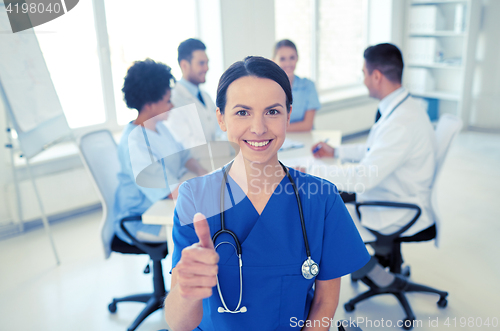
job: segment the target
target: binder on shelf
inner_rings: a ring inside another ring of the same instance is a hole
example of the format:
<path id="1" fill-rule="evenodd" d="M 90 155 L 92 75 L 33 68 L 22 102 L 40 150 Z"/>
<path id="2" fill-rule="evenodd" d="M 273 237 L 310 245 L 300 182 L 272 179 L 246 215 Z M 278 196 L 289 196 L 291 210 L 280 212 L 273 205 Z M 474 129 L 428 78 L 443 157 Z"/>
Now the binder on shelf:
<path id="1" fill-rule="evenodd" d="M 464 32 L 465 12 L 465 4 L 461 3 L 457 3 L 455 7 L 455 11 L 454 32 L 459 33 L 460 33 Z"/>
<path id="2" fill-rule="evenodd" d="M 425 101 L 428 115 L 431 121 L 437 121 L 439 117 L 439 99 L 433 98 L 424 98 L 423 100 Z"/>
<path id="3" fill-rule="evenodd" d="M 427 33 L 434 33 L 444 29 L 444 19 L 442 14 L 438 6 L 430 5 L 424 5 L 420 6 L 410 7 L 409 22 L 409 30 L 410 34 Z"/>
<path id="4" fill-rule="evenodd" d="M 405 82 L 406 80 L 406 86 L 411 93 L 423 93 L 435 90 L 435 82 L 433 77 L 429 70 L 425 68 L 408 68 L 405 73 L 406 77 Z"/>
<path id="5" fill-rule="evenodd" d="M 434 38 L 416 37 L 409 38 L 408 46 L 407 59 L 408 63 L 415 64 L 433 64 L 439 62 L 440 54 L 442 54 L 442 48 L 440 44 L 438 39 Z"/>

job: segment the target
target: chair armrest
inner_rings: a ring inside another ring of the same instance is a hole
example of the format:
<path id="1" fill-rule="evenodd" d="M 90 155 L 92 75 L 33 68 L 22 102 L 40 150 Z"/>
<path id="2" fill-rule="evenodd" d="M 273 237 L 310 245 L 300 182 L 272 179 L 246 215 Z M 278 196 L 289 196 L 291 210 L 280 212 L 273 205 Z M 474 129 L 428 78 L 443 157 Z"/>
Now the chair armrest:
<path id="1" fill-rule="evenodd" d="M 120 227 L 126 235 L 130 238 L 134 245 L 142 250 L 147 253 L 147 252 L 151 250 L 152 247 L 147 244 L 144 243 L 139 241 L 126 229 L 125 224 L 126 222 L 137 221 L 142 221 L 142 217 L 139 215 L 135 216 L 131 216 L 124 218 L 120 221 Z"/>
<path id="2" fill-rule="evenodd" d="M 398 231 L 390 235 L 384 235 L 374 230 L 366 228 L 379 238 L 384 237 L 392 241 L 392 239 L 398 237 L 407 230 L 417 221 L 421 214 L 421 209 L 418 205 L 407 203 L 403 203 L 383 201 L 366 201 L 362 202 L 356 202 L 356 212 L 361 222 L 360 207 L 365 206 L 387 207 L 405 209 L 412 209 L 416 210 L 416 213 L 412 220 Z"/>

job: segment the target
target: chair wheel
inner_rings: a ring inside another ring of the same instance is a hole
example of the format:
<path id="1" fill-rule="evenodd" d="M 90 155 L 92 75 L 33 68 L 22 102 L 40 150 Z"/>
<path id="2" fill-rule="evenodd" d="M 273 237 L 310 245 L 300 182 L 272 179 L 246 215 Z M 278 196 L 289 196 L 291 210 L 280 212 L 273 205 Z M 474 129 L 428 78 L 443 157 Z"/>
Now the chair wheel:
<path id="1" fill-rule="evenodd" d="M 410 277 L 411 273 L 411 271 L 410 266 L 405 266 L 402 271 L 402 275 L 408 278 Z"/>
<path id="2" fill-rule="evenodd" d="M 438 307 L 443 308 L 445 308 L 447 305 L 447 299 L 443 298 L 441 298 L 437 303 Z"/>
<path id="3" fill-rule="evenodd" d="M 111 313 L 115 313 L 117 310 L 117 306 L 115 302 L 113 302 L 108 305 L 108 309 Z"/>
<path id="4" fill-rule="evenodd" d="M 348 302 L 348 304 L 347 302 L 344 306 L 344 308 L 347 312 L 351 312 L 355 310 L 355 306 L 352 304 Z"/>
<path id="5" fill-rule="evenodd" d="M 407 318 L 404 321 L 402 328 L 405 330 L 411 330 L 413 327 L 413 321 L 415 320 Z"/>

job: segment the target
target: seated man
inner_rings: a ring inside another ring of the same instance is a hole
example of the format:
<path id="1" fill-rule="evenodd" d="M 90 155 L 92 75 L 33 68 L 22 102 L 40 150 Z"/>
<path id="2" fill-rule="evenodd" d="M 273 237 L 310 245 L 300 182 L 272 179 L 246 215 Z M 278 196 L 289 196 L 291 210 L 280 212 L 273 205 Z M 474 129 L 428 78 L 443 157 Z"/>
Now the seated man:
<path id="1" fill-rule="evenodd" d="M 436 164 L 436 153 L 437 149 L 435 134 L 426 111 L 416 99 L 412 98 L 406 89 L 402 87 L 403 59 L 400 50 L 392 44 L 379 44 L 367 48 L 364 53 L 364 83 L 368 89 L 370 97 L 380 100 L 375 122 L 370 131 L 366 144 L 346 145 L 335 148 L 321 142 L 313 146 L 314 157 L 338 157 L 343 160 L 360 162 L 355 166 L 337 171 L 338 179 L 332 181 L 345 191 L 342 195 L 343 201 L 385 201 L 411 203 L 418 205 L 422 210 L 422 214 L 415 224 L 406 231 L 402 236 L 411 236 L 434 225 L 430 203 L 431 185 L 433 180 Z M 412 210 L 378 207 L 367 207 L 362 210 L 362 222 L 364 226 L 384 234 L 394 233 L 408 223 L 416 212 Z"/>
<path id="2" fill-rule="evenodd" d="M 178 188 L 173 188 L 167 182 L 176 183 L 188 170 L 198 175 L 203 175 L 207 173 L 182 145 L 176 141 L 162 122 L 166 120 L 173 105 L 170 100 L 171 91 L 170 82 L 175 79 L 170 72 L 171 68 L 164 64 L 148 59 L 144 61 L 137 61 L 130 67 L 125 78 L 123 89 L 124 99 L 128 107 L 138 110 L 138 117 L 125 126 L 118 148 L 118 153 L 121 169 L 118 175 L 119 185 L 116 192 L 114 209 L 115 221 L 115 230 L 119 238 L 132 245 L 131 239 L 120 229 L 120 221 L 125 217 L 142 215 L 152 204 L 161 199 L 176 197 Z M 138 222 L 126 222 L 126 229 L 140 241 L 155 242 L 161 242 L 166 240 L 165 228 L 158 225 L 148 225 Z M 165 158 L 169 162 L 163 162 L 158 176 L 154 176 L 149 181 L 156 181 L 159 185 L 145 187 L 138 184 L 137 179 L 138 172 L 148 165 Z"/>
<path id="3" fill-rule="evenodd" d="M 180 43 L 178 50 L 178 62 L 182 72 L 182 77 L 172 90 L 172 100 L 176 108 L 172 110 L 166 125 L 178 141 L 182 141 L 183 145 L 187 148 L 201 145 L 211 141 L 220 140 L 224 140 L 225 135 L 220 129 L 217 123 L 216 114 L 216 107 L 208 93 L 200 89 L 200 85 L 206 82 L 206 74 L 209 69 L 205 43 L 197 39 L 190 38 Z M 192 108 L 183 107 L 191 104 Z"/>

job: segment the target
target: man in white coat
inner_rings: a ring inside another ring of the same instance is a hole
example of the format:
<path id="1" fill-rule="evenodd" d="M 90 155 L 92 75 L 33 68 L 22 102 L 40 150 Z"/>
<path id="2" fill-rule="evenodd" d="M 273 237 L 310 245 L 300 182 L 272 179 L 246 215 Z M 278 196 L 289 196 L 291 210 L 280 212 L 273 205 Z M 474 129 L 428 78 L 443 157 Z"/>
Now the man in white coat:
<path id="1" fill-rule="evenodd" d="M 335 148 L 321 142 L 313 146 L 314 157 L 337 157 L 343 160 L 358 162 L 356 166 L 338 170 L 332 180 L 343 191 L 341 195 L 346 203 L 350 200 L 363 201 L 372 200 L 410 203 L 417 204 L 422 210 L 422 214 L 415 224 L 406 231 L 402 236 L 411 236 L 432 227 L 434 223 L 430 202 L 431 186 L 435 172 L 437 148 L 435 134 L 426 111 L 418 100 L 411 97 L 408 92 L 401 84 L 403 61 L 400 50 L 392 44 L 380 44 L 366 48 L 364 55 L 364 83 L 368 89 L 370 97 L 380 100 L 375 122 L 371 129 L 366 143 L 345 145 Z M 378 207 L 367 207 L 362 210 L 362 222 L 364 226 L 385 234 L 396 232 L 409 222 L 415 214 L 414 210 Z M 350 195 L 344 192 L 356 193 Z"/>
<path id="2" fill-rule="evenodd" d="M 205 144 L 207 142 L 216 140 L 219 128 L 217 123 L 216 114 L 216 106 L 208 94 L 199 88 L 199 85 L 205 82 L 206 74 L 208 70 L 208 58 L 206 52 L 206 46 L 199 40 L 190 38 L 184 41 L 178 46 L 178 61 L 182 71 L 182 77 L 177 83 L 175 87 L 172 91 L 172 101 L 176 108 L 171 110 L 169 118 L 166 124 L 169 129 L 173 134 L 175 138 L 183 144 L 185 148 L 189 148 Z"/>

